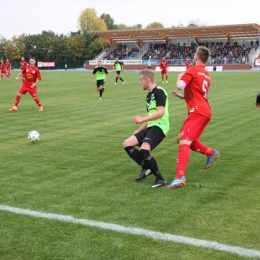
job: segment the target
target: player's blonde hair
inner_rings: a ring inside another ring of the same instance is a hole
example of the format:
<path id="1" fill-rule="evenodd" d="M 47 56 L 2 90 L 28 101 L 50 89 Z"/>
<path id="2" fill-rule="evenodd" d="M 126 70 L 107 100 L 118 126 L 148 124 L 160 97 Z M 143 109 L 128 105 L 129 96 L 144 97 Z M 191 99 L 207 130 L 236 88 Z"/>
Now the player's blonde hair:
<path id="1" fill-rule="evenodd" d="M 208 60 L 210 55 L 210 51 L 207 47 L 201 46 L 199 46 L 196 51 L 196 55 L 198 56 L 202 63 L 206 64 Z"/>
<path id="2" fill-rule="evenodd" d="M 153 72 L 149 69 L 145 69 L 140 72 L 140 76 L 143 78 L 147 78 L 150 79 L 151 82 L 155 82 L 155 76 Z"/>

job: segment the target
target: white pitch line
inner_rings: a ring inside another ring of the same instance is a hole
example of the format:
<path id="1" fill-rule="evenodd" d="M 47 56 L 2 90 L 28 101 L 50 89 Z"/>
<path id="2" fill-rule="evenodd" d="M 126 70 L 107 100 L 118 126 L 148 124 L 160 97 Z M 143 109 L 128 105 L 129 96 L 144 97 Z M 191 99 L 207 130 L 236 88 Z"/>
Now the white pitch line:
<path id="1" fill-rule="evenodd" d="M 2 205 L 0 205 L 0 210 L 5 211 L 11 212 L 17 214 L 31 216 L 38 218 L 42 218 L 46 219 L 57 220 L 63 222 L 78 224 L 110 230 L 118 232 L 144 236 L 154 239 L 167 241 L 200 247 L 226 252 L 232 254 L 253 258 L 260 258 L 260 250 L 246 249 L 241 247 L 235 246 L 230 246 L 210 241 L 192 238 L 183 236 L 179 236 L 165 233 L 157 232 L 144 229 L 127 227 L 119 225 L 85 219 L 78 219 L 71 216 L 61 215 L 57 214 L 34 211 L 26 209 L 18 208 Z"/>

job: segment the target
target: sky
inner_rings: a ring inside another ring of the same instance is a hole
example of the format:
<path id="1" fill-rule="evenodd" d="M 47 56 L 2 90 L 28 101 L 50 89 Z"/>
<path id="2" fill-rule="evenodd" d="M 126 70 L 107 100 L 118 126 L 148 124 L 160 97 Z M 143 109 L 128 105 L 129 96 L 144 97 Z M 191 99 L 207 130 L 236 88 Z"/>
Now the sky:
<path id="1" fill-rule="evenodd" d="M 98 17 L 104 13 L 109 14 L 114 20 L 114 24 L 123 24 L 130 26 L 138 24 L 142 24 L 143 28 L 153 22 L 159 22 L 163 24 L 164 28 L 169 28 L 173 26 L 178 26 L 181 22 L 184 26 L 188 25 L 190 21 L 194 21 L 211 26 L 217 25 L 250 24 L 256 23 L 260 26 L 260 17 L 259 12 L 260 0 L 250 0 L 249 2 L 220 0 L 216 1 L 194 0 L 117 0 L 34 0 L 0 0 L 1 5 L 1 16 L 0 37 L 10 40 L 14 36 L 18 36 L 22 34 L 40 34 L 43 30 L 52 31 L 57 34 L 63 34 L 67 35 L 78 30 L 78 18 L 83 10 L 87 8 L 95 8 Z"/>

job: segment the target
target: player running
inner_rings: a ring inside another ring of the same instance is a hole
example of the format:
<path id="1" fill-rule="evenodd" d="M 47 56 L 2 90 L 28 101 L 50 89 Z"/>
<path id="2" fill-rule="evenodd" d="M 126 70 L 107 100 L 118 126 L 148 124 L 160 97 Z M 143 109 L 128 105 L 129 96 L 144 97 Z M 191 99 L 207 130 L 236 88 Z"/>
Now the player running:
<path id="1" fill-rule="evenodd" d="M 108 74 L 106 67 L 102 66 L 102 61 L 98 61 L 98 66 L 95 67 L 92 74 L 92 80 L 94 84 L 96 84 L 97 89 L 100 93 L 99 99 L 102 99 L 102 95 L 104 91 L 105 90 L 104 85 L 107 80 Z M 96 73 L 96 81 L 94 77 L 94 76 Z"/>
<path id="2" fill-rule="evenodd" d="M 5 63 L 6 67 L 6 72 L 10 79 L 11 75 L 10 73 L 11 69 L 11 63 L 8 58 L 7 60 L 6 58 L 6 65 Z"/>
<path id="3" fill-rule="evenodd" d="M 120 79 L 124 85 L 125 83 L 125 82 L 120 75 L 120 73 L 124 71 L 124 64 L 123 62 L 118 60 L 118 57 L 116 57 L 116 60 L 113 66 L 113 70 L 117 71 L 116 72 L 116 79 L 114 84 L 117 84 L 118 79 Z"/>
<path id="4" fill-rule="evenodd" d="M 7 75 L 6 76 L 10 81 L 10 78 L 6 70 L 6 66 L 3 60 L 0 60 L 0 74 L 1 80 L 5 80 L 4 79 L 3 75 Z"/>

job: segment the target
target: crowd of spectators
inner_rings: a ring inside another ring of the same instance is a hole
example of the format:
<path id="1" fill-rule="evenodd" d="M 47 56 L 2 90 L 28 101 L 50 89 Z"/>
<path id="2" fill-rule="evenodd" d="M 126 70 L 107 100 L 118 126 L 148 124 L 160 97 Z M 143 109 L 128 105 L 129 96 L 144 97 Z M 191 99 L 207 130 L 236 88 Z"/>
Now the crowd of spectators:
<path id="1" fill-rule="evenodd" d="M 169 64 L 182 64 L 187 58 L 192 60 L 194 56 L 196 50 L 195 46 L 186 46 L 184 43 L 181 47 L 179 43 L 177 44 L 150 44 L 148 50 L 142 57 L 143 60 L 153 59 L 156 60 L 161 60 L 164 56 L 166 60 L 167 59 Z"/>
<path id="2" fill-rule="evenodd" d="M 249 62 L 249 54 L 252 48 L 252 46 L 250 45 L 242 44 L 242 46 L 238 45 L 236 41 L 232 47 L 228 43 L 224 44 L 221 41 L 220 43 L 216 43 L 215 47 L 211 53 L 211 58 L 208 63 L 215 64 L 248 64 Z"/>
<path id="3" fill-rule="evenodd" d="M 259 42 L 258 40 L 254 42 L 253 41 L 249 42 L 251 43 L 239 45 L 236 41 L 232 46 L 227 43 L 219 42 L 199 42 L 198 45 L 208 47 L 211 51 L 211 56 L 208 62 L 210 64 L 249 64 L 249 54 L 252 49 L 257 49 L 259 46 Z M 157 60 L 158 62 L 164 57 L 166 58 L 169 64 L 184 64 L 186 59 L 193 60 L 194 55 L 196 51 L 197 44 L 191 42 L 189 47 L 184 43 L 169 44 L 163 43 L 150 44 L 147 52 L 142 55 L 142 60 Z M 116 49 L 108 52 L 104 59 L 113 60 L 117 57 L 121 60 L 130 59 L 134 59 L 138 57 L 141 52 L 138 48 L 133 48 L 131 49 L 125 45 L 119 44 Z"/>
<path id="4" fill-rule="evenodd" d="M 113 50 L 109 50 L 106 55 L 106 56 L 102 58 L 105 60 L 115 60 L 116 57 L 120 58 L 118 59 L 121 60 L 125 60 L 134 59 L 138 57 L 139 55 L 139 50 L 136 46 L 136 48 L 131 48 L 131 49 L 125 45 L 121 44 L 118 44 L 117 48 Z"/>

